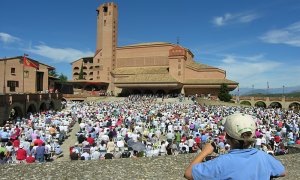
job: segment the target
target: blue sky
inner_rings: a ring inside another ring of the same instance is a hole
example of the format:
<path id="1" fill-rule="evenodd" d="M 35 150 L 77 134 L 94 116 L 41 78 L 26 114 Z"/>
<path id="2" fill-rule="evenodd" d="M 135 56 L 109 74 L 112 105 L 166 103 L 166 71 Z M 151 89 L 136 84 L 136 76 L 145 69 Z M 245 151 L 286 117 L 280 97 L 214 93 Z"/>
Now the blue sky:
<path id="1" fill-rule="evenodd" d="M 221 68 L 227 71 L 227 78 L 239 82 L 241 87 L 266 88 L 268 81 L 271 88 L 300 85 L 300 0 L 251 0 L 246 1 L 236 0 L 219 1 L 215 0 L 114 0 L 118 5 L 119 13 L 118 46 L 146 42 L 168 42 L 175 43 L 178 36 L 181 45 L 189 49 L 194 53 L 196 61 L 202 63 Z M 0 6 L 0 58 L 21 55 L 26 52 L 30 57 L 39 61 L 56 67 L 58 73 L 62 73 L 71 78 L 71 62 L 81 57 L 93 55 L 95 51 L 96 37 L 96 8 L 101 4 L 108 1 L 92 0 L 42 0 L 16 0 L 12 1 L 1 1 Z"/>

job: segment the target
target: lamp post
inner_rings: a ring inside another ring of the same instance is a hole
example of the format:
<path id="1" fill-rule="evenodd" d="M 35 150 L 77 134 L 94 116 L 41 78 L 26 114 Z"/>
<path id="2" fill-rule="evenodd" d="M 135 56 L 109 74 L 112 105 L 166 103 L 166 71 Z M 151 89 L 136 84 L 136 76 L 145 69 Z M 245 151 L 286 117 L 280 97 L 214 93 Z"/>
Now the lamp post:
<path id="1" fill-rule="evenodd" d="M 282 89 L 283 87 L 282 91 L 282 95 L 284 98 L 285 91 L 284 93 L 285 88 L 284 90 L 285 86 L 283 84 Z"/>

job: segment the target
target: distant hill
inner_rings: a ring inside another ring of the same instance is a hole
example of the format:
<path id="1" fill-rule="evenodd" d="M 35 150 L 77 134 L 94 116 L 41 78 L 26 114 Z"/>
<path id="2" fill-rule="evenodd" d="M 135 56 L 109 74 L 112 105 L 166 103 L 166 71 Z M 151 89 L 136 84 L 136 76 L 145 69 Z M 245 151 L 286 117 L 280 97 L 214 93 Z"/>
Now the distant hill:
<path id="1" fill-rule="evenodd" d="M 260 97 L 282 97 L 282 94 L 267 94 L 258 93 L 254 94 L 244 95 L 245 96 Z M 287 97 L 300 97 L 300 92 L 295 92 L 291 93 L 288 93 L 283 96 Z"/>
<path id="2" fill-rule="evenodd" d="M 279 95 L 282 96 L 283 90 L 283 88 L 271 88 L 267 90 L 268 89 L 260 89 L 244 88 L 240 88 L 239 93 L 240 96 L 245 96 L 261 94 L 265 95 L 268 94 L 272 95 L 273 94 L 277 96 Z M 297 93 L 300 93 L 300 86 L 295 86 L 293 87 L 285 87 L 284 89 L 284 93 L 287 97 L 288 94 L 294 95 L 293 97 L 297 96 L 298 98 Z M 236 89 L 230 93 L 233 95 L 238 95 L 238 90 Z"/>

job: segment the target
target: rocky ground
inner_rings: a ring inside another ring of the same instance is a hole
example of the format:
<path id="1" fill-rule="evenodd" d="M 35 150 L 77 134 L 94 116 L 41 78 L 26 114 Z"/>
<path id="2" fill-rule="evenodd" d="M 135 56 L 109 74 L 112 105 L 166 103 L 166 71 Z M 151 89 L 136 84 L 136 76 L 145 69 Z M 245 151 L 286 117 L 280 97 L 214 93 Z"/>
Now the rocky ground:
<path id="1" fill-rule="evenodd" d="M 40 164 L 8 165 L 1 166 L 0 172 L 1 176 L 1 179 L 183 179 L 183 174 L 186 167 L 193 158 L 194 154 L 188 154 L 186 155 L 171 156 L 151 158 L 127 159 L 122 159 L 91 161 L 56 161 L 56 162 Z M 287 169 L 288 175 L 282 179 L 292 180 L 299 179 L 300 175 L 299 167 L 300 161 L 299 154 L 290 154 L 292 155 L 280 156 L 278 157 L 283 163 Z"/>

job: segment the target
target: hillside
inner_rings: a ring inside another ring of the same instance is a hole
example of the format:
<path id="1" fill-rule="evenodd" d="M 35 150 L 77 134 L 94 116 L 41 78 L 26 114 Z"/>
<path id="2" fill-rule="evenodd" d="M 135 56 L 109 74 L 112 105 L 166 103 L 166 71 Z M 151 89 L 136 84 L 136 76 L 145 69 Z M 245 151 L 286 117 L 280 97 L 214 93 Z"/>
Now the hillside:
<path id="1" fill-rule="evenodd" d="M 239 94 L 241 96 L 248 96 L 252 94 L 274 94 L 282 96 L 284 90 L 284 94 L 288 94 L 298 92 L 300 92 L 300 86 L 291 86 L 293 87 L 289 87 L 271 88 L 268 89 L 264 88 L 240 88 L 238 93 L 238 88 L 231 92 L 231 94 L 235 95 Z"/>
<path id="2" fill-rule="evenodd" d="M 245 95 L 247 96 L 262 97 L 282 97 L 283 94 L 282 93 L 276 94 L 267 94 L 259 93 L 256 93 L 252 94 Z M 300 97 L 300 92 L 294 92 L 290 93 L 284 94 L 285 97 Z"/>

